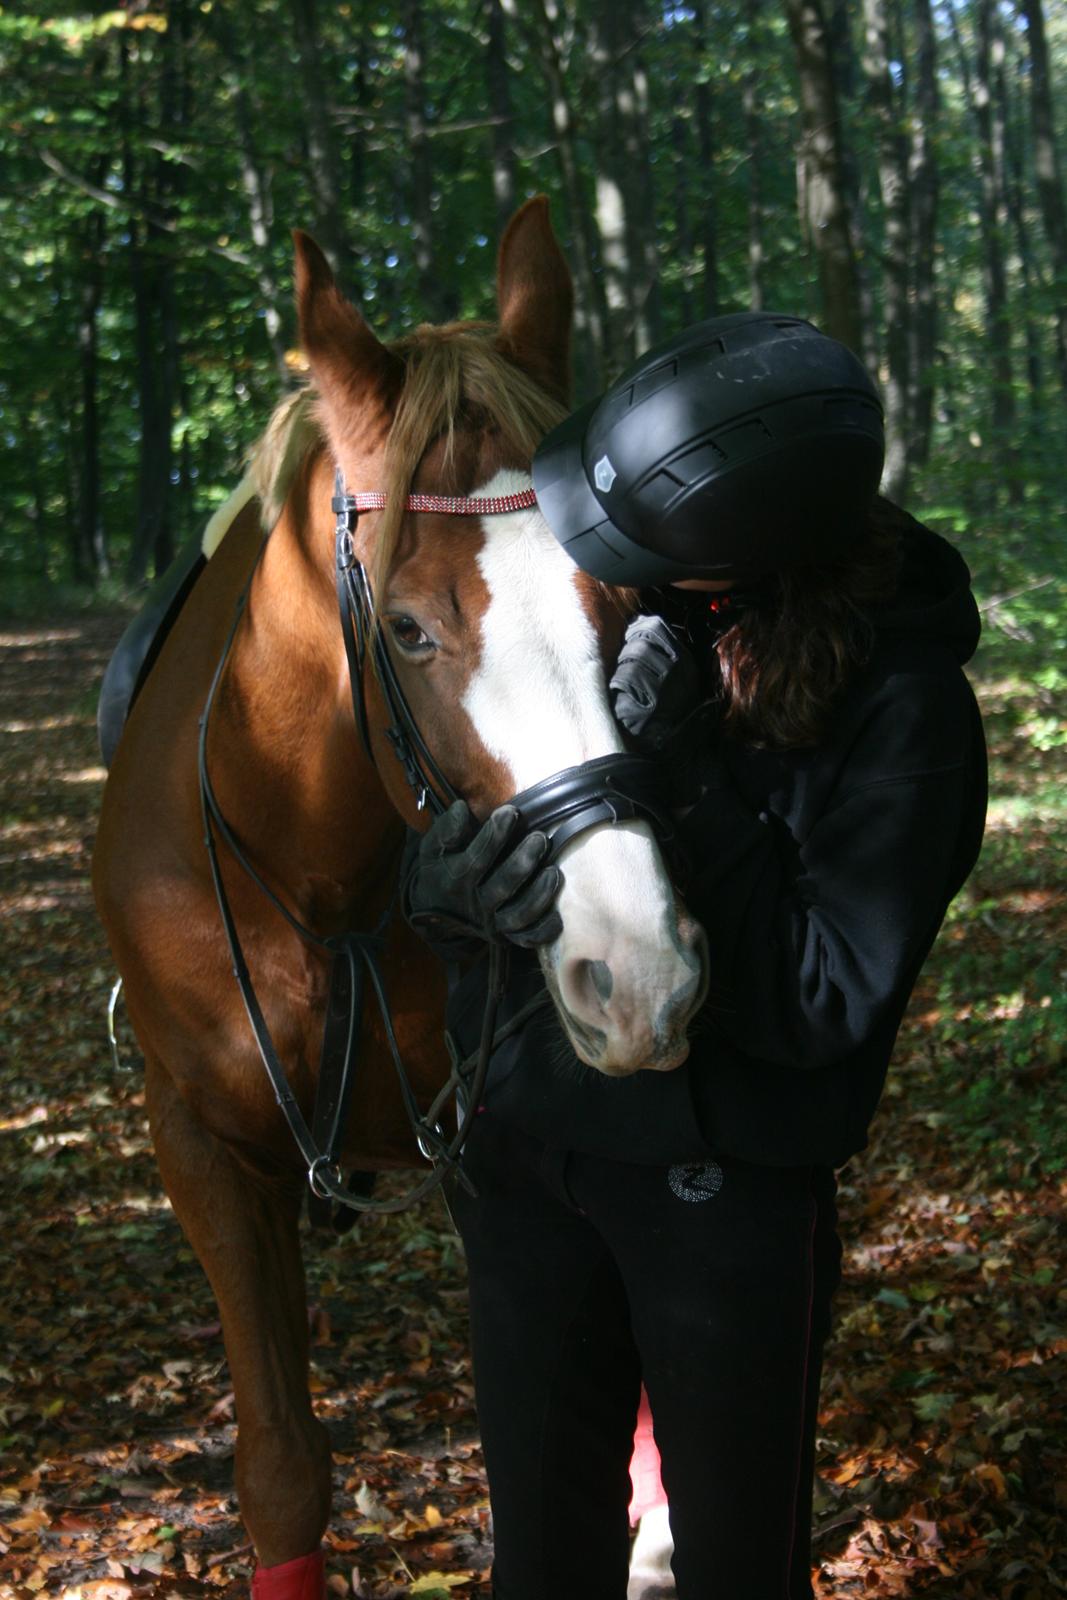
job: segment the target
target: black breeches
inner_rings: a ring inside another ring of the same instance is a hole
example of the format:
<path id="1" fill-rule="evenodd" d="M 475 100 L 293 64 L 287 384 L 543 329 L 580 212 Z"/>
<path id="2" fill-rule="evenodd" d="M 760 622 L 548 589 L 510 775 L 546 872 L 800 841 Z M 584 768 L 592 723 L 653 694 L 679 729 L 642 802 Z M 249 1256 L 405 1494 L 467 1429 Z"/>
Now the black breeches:
<path id="1" fill-rule="evenodd" d="M 703 1168 L 642 1166 L 549 1149 L 482 1114 L 477 1118 L 463 1161 L 479 1191 L 477 1200 L 459 1192 L 455 1209 L 469 1264 L 475 1384 L 491 1494 L 495 1543 L 494 1594 L 501 1600 L 623 1600 L 627 1588 L 629 1462 L 641 1380 L 649 1392 L 675 1544 L 674 1568 L 679 1600 L 808 1600 L 814 1435 L 822 1350 L 839 1269 L 833 1173 L 827 1168 L 768 1168 L 724 1158 Z"/>

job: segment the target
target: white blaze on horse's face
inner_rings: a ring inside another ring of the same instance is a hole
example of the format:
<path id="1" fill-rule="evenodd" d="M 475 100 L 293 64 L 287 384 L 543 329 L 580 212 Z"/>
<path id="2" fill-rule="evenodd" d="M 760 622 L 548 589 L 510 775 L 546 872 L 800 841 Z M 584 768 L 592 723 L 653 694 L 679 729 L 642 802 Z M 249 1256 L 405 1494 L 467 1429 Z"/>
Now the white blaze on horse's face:
<path id="1" fill-rule="evenodd" d="M 648 824 L 634 821 L 590 830 L 565 847 L 559 858 L 565 880 L 558 902 L 564 929 L 558 940 L 540 952 L 546 978 L 575 1051 L 585 1062 L 609 1074 L 624 1074 L 643 1068 L 670 1069 L 687 1056 L 686 1026 L 703 997 L 707 949 L 700 926 L 681 913 Z M 578 569 L 555 540 L 537 509 L 484 517 L 484 543 L 477 560 L 490 597 L 482 622 L 482 656 L 464 694 L 464 705 L 486 750 L 511 771 L 513 792 L 519 792 L 554 772 L 624 748 L 610 709 L 597 635 L 580 596 Z M 500 496 L 528 487 L 527 476 L 502 470 L 475 493 Z"/>

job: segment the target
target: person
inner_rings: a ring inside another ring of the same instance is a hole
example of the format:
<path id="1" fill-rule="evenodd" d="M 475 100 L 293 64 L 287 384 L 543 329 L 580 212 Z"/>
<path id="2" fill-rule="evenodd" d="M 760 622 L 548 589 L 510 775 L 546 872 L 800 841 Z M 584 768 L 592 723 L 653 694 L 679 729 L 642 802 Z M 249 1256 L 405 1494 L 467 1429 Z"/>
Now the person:
<path id="1" fill-rule="evenodd" d="M 656 751 L 672 772 L 675 882 L 708 935 L 710 987 L 682 1067 L 610 1081 L 573 1059 L 561 1070 L 561 1029 L 547 1007 L 499 1046 L 462 1161 L 477 1197 L 457 1188 L 454 1210 L 469 1264 L 474 1377 L 492 1504 L 496 1600 L 620 1600 L 627 1594 L 629 1462 L 642 1381 L 649 1395 L 669 1507 L 676 1592 L 684 1600 L 800 1600 L 811 1595 L 810 1524 L 819 1374 L 839 1265 L 834 1173 L 865 1145 L 902 1013 L 947 907 L 977 860 L 986 806 L 985 748 L 976 703 L 963 671 L 980 629 L 965 563 L 947 543 L 876 494 L 883 460 L 882 412 L 872 382 L 853 354 L 800 319 L 753 312 L 702 323 L 649 354 L 544 440 L 533 465 L 538 502 L 551 529 L 578 564 L 604 581 L 642 591 L 610 684 L 615 713 L 636 748 Z M 486 940 L 506 938 L 514 947 L 503 1017 L 518 1012 L 542 982 L 535 946 L 557 937 L 559 873 L 537 836 L 516 843 L 515 808 L 501 807 L 479 827 L 460 801 L 425 834 L 405 889 L 409 916 L 450 963 L 449 1029 L 464 1054 L 476 1044 L 486 987 Z"/>

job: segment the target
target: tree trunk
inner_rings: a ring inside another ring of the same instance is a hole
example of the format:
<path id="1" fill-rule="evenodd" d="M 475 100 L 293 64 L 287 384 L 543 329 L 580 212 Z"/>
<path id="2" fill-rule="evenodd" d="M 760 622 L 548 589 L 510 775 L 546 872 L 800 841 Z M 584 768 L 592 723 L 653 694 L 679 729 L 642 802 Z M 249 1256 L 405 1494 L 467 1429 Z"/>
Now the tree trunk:
<path id="1" fill-rule="evenodd" d="M 673 203 L 678 257 L 681 275 L 680 288 L 683 325 L 687 325 L 694 319 L 693 298 L 693 280 L 696 268 L 696 253 L 692 226 L 690 193 L 688 175 L 695 168 L 691 158 L 687 119 L 676 115 L 671 122 L 671 138 L 673 154 Z"/>
<path id="2" fill-rule="evenodd" d="M 982 194 L 981 219 L 983 246 L 983 276 L 986 311 L 986 328 L 992 368 L 992 418 L 994 451 L 1007 467 L 1010 461 L 1015 422 L 1015 410 L 1006 273 L 1003 250 L 1003 228 L 1006 209 L 1000 175 L 1002 169 L 995 132 L 992 88 L 994 67 L 993 0 L 975 0 L 976 50 L 973 83 L 973 102 L 978 133 L 978 155 Z M 1019 485 L 1009 470 L 1009 488 L 1017 494 Z"/>
<path id="3" fill-rule="evenodd" d="M 1013 320 L 1022 323 L 1026 355 L 1026 370 L 1031 421 L 1037 422 L 1043 410 L 1043 367 L 1035 307 L 1032 245 L 1024 198 L 1022 136 L 1009 99 L 1006 40 L 1003 27 L 999 24 L 998 31 L 1002 47 L 1001 59 L 995 75 L 996 121 L 1000 128 L 1004 163 L 1003 182 L 1007 214 L 1014 240 L 1021 316 Z"/>
<path id="4" fill-rule="evenodd" d="M 627 160 L 626 167 L 631 189 L 628 213 L 631 220 L 630 255 L 634 271 L 635 347 L 639 355 L 661 337 L 662 325 L 655 187 L 651 158 L 650 99 L 648 75 L 640 42 L 644 31 L 644 20 L 639 11 L 630 10 L 631 42 L 627 49 L 631 102 L 625 123 Z"/>
<path id="5" fill-rule="evenodd" d="M 17 435 L 25 456 L 29 480 L 30 502 L 26 509 L 26 517 L 29 527 L 29 549 L 33 558 L 27 564 L 27 568 L 44 586 L 50 582 L 49 561 L 50 552 L 49 535 L 52 524 L 42 463 L 44 448 L 35 407 L 32 402 L 17 419 Z M 77 577 L 78 547 L 76 533 L 70 551 L 71 563 Z M 63 526 L 70 526 L 68 519 L 63 519 Z M 48 488 L 55 489 L 54 481 Z"/>
<path id="6" fill-rule="evenodd" d="M 936 43 L 930 0 L 915 0 L 917 43 L 917 72 L 915 114 L 913 118 L 909 165 L 913 233 L 912 280 L 914 303 L 911 324 L 911 349 L 909 362 L 911 431 L 910 460 L 915 467 L 924 467 L 929 459 L 934 404 L 937 331 L 937 307 L 935 273 L 939 179 L 936 149 L 936 131 L 940 108 L 937 76 Z"/>
<path id="7" fill-rule="evenodd" d="M 140 432 L 135 524 L 125 572 L 126 581 L 133 587 L 144 583 L 152 553 L 163 536 L 169 505 L 171 436 L 169 410 L 160 391 L 162 374 L 157 368 L 155 330 L 157 299 L 155 276 L 146 258 L 139 222 L 130 221 L 128 252 L 134 307 L 136 367 Z"/>
<path id="8" fill-rule="evenodd" d="M 498 238 L 502 233 L 516 206 L 517 186 L 517 162 L 514 147 L 514 123 L 506 45 L 506 20 L 501 0 L 488 0 L 488 42 L 486 58 L 486 69 L 488 104 L 494 121 L 491 130 L 492 176 Z"/>
<path id="9" fill-rule="evenodd" d="M 819 271 L 825 330 L 857 352 L 862 354 L 862 331 L 856 265 L 850 236 L 836 93 L 831 68 L 828 37 L 821 0 L 784 0 L 797 61 L 803 138 L 801 155 L 803 201 L 806 227 Z"/>
<path id="10" fill-rule="evenodd" d="M 764 309 L 763 275 L 764 263 L 762 157 L 762 128 L 758 85 L 760 80 L 758 68 L 762 0 L 745 0 L 745 15 L 748 37 L 747 64 L 742 83 L 742 96 L 747 164 L 747 269 L 749 306 L 754 310 Z"/>
<path id="11" fill-rule="evenodd" d="M 882 365 L 881 318 L 876 309 L 873 282 L 873 264 L 867 247 L 866 226 L 870 205 L 866 163 L 861 163 L 857 155 L 857 141 L 849 136 L 847 108 L 859 105 L 861 97 L 859 65 L 853 35 L 853 15 L 860 11 L 853 0 L 833 0 L 828 23 L 830 64 L 841 121 L 840 130 L 841 160 L 848 217 L 848 226 L 854 259 L 863 343 L 862 358 L 870 373 L 877 373 Z M 858 147 L 866 149 L 869 139 L 865 130 Z"/>
<path id="12" fill-rule="evenodd" d="M 551 101 L 551 116 L 564 193 L 569 213 L 577 289 L 575 317 L 575 331 L 580 354 L 581 394 L 593 394 L 602 386 L 607 310 L 603 281 L 596 272 L 597 244 L 595 222 L 586 198 L 578 155 L 576 123 L 563 70 L 562 18 L 558 0 L 530 0 L 530 5 L 520 5 L 520 0 L 500 0 L 508 19 L 525 27 L 532 48 L 540 59 Z"/>
<path id="13" fill-rule="evenodd" d="M 291 0 L 301 86 L 303 119 L 306 130 L 308 154 L 308 169 L 314 214 L 313 231 L 336 273 L 343 278 L 350 294 L 356 294 L 354 260 L 343 225 L 341 170 L 334 128 L 331 122 L 329 102 L 319 60 L 320 46 L 315 0 Z"/>
<path id="14" fill-rule="evenodd" d="M 427 125 L 424 65 L 422 0 L 404 0 L 404 40 L 405 129 L 410 175 L 411 238 L 420 297 L 428 320 L 443 321 L 456 314 L 458 307 L 442 278 L 435 256 L 433 241 L 432 178 Z"/>
<path id="15" fill-rule="evenodd" d="M 634 357 L 633 272 L 629 246 L 632 229 L 627 213 L 627 199 L 624 175 L 625 161 L 621 77 L 618 59 L 623 20 L 617 0 L 601 0 L 592 35 L 592 65 L 598 92 L 597 139 L 595 149 L 595 207 L 607 311 L 605 353 L 608 376 L 627 365 Z"/>
<path id="16" fill-rule="evenodd" d="M 175 277 L 175 248 L 167 229 L 149 222 L 149 244 L 156 264 L 154 270 L 159 339 L 157 358 L 159 373 L 159 426 L 166 439 L 166 468 L 169 481 L 173 470 L 173 429 L 176 413 L 183 408 L 179 323 Z M 191 120 L 191 93 L 187 62 L 189 0 L 169 0 L 166 9 L 167 28 L 160 38 L 160 117 L 164 138 L 179 145 Z M 167 161 L 160 151 L 156 158 L 153 176 L 154 210 L 163 218 L 172 220 L 187 177 L 184 165 Z M 180 496 L 168 494 L 166 514 L 156 522 L 152 547 L 154 570 L 157 575 L 169 566 L 175 554 L 175 513 Z"/>
<path id="17" fill-rule="evenodd" d="M 273 218 L 270 178 L 258 155 L 254 130 L 262 124 L 262 118 L 247 89 L 248 69 L 237 45 L 225 6 L 215 6 L 210 15 L 210 22 L 226 64 L 225 79 L 231 95 L 238 138 L 242 184 L 247 202 L 250 232 L 256 251 L 256 280 L 264 311 L 264 327 L 279 379 L 284 388 L 293 380 L 285 359 L 286 348 L 281 307 L 282 299 L 271 265 L 270 234 Z"/>
<path id="18" fill-rule="evenodd" d="M 133 214 L 128 227 L 128 257 L 134 308 L 135 345 L 140 432 L 135 521 L 126 567 L 126 581 L 133 587 L 143 583 L 155 553 L 169 544 L 172 396 L 169 386 L 172 362 L 157 359 L 161 341 L 159 324 L 163 276 L 170 270 L 165 231 L 152 219 L 144 224 Z M 134 119 L 144 120 L 144 108 L 133 104 L 126 40 L 120 33 L 120 86 L 119 115 L 122 145 L 124 191 L 130 198 L 150 205 L 157 216 L 167 198 L 158 192 L 161 161 L 157 160 L 150 169 L 154 182 L 151 188 L 141 183 L 144 170 L 136 167 L 130 133 Z M 170 17 L 162 38 L 164 51 L 169 47 Z"/>
<path id="19" fill-rule="evenodd" d="M 909 351 L 909 287 L 910 221 L 908 201 L 907 153 L 903 130 L 903 108 L 898 105 L 890 72 L 888 24 L 884 0 L 863 0 L 865 39 L 864 67 L 867 78 L 869 102 L 878 131 L 878 164 L 884 228 L 884 312 L 886 371 L 884 386 L 886 426 L 885 494 L 898 502 L 906 498 L 908 477 Z"/>
<path id="20" fill-rule="evenodd" d="M 371 28 L 367 0 L 363 0 L 360 6 L 358 39 L 352 76 L 353 101 L 357 114 L 355 132 L 349 134 L 349 186 L 352 206 L 359 213 L 367 199 L 367 167 L 365 141 L 366 122 L 360 114 L 368 111 L 372 100 L 369 61 L 371 53 Z"/>
<path id="21" fill-rule="evenodd" d="M 101 515 L 100 492 L 98 387 L 98 317 L 103 285 L 103 267 L 101 256 L 104 238 L 104 212 L 98 209 L 91 214 L 81 234 L 82 268 L 77 340 L 81 373 L 81 432 L 77 530 L 73 552 L 75 576 L 78 580 L 94 583 L 110 575 L 110 564 Z M 97 181 L 104 179 L 102 162 Z"/>
<path id="22" fill-rule="evenodd" d="M 1061 385 L 1067 393 L 1067 215 L 1065 211 L 1063 179 L 1053 113 L 1048 54 L 1041 0 L 1021 0 L 1021 9 L 1026 19 L 1031 65 L 1031 112 L 1037 189 L 1055 280 L 1056 356 Z"/>
<path id="23" fill-rule="evenodd" d="M 608 312 L 608 366 L 617 370 L 650 346 L 658 330 L 658 258 L 655 246 L 655 203 L 649 155 L 648 114 L 648 86 L 640 51 L 642 19 L 631 0 L 602 0 L 594 30 L 592 59 L 600 100 L 596 170 L 597 214 Z"/>
<path id="24" fill-rule="evenodd" d="M 720 305 L 717 208 L 715 203 L 713 175 L 715 150 L 712 95 L 708 74 L 710 70 L 705 0 L 694 0 L 692 6 L 697 72 L 694 101 L 699 170 L 702 178 L 704 201 L 701 210 L 702 221 L 701 234 L 704 267 L 702 291 L 702 315 L 707 318 L 718 314 Z"/>

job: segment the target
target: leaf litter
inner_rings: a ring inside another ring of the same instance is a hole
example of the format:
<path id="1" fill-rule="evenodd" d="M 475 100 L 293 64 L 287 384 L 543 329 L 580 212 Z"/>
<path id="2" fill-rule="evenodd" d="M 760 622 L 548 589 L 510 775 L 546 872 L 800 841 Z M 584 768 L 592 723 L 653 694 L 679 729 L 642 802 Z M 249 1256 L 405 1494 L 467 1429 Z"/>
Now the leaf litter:
<path id="1" fill-rule="evenodd" d="M 213 1300 L 164 1198 L 148 1144 L 139 1073 L 113 1071 L 102 1025 L 112 966 L 92 909 L 86 873 L 102 781 L 92 728 L 95 685 L 125 617 L 104 613 L 49 630 L 25 625 L 0 640 L 0 1004 L 2 1193 L 6 1247 L 0 1267 L 0 1449 L 0 1596 L 90 1600 L 246 1596 L 252 1557 L 233 1494 L 234 1404 Z M 818 1441 L 814 1586 L 819 1599 L 919 1595 L 950 1600 L 1047 1600 L 1066 1591 L 1067 1434 L 1062 1363 L 1067 1344 L 1067 1293 L 1062 1272 L 1064 1174 L 1021 1141 L 959 1142 L 944 1109 L 945 1066 L 974 1070 L 967 1033 L 946 1028 L 938 968 L 925 974 L 907 1020 L 873 1146 L 841 1176 L 845 1274 L 824 1380 Z M 312 1392 L 334 1438 L 335 1500 L 326 1553 L 330 1594 L 384 1600 L 410 1595 L 485 1596 L 492 1546 L 467 1349 L 461 1252 L 443 1214 L 432 1206 L 398 1218 L 368 1218 L 339 1243 L 308 1235 Z M 973 896 L 981 908 L 965 927 L 976 993 L 1006 936 L 1067 944 L 1063 896 L 1041 895 L 1007 867 Z M 1004 1094 L 1020 1093 L 1019 1072 L 1005 1074 Z M 939 968 L 953 960 L 951 924 Z"/>

